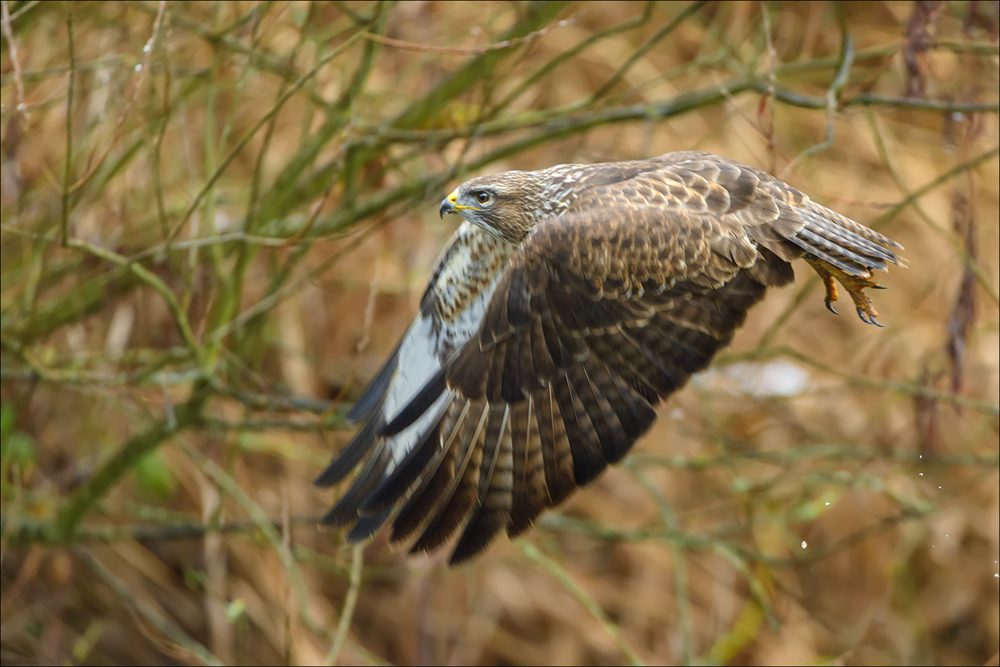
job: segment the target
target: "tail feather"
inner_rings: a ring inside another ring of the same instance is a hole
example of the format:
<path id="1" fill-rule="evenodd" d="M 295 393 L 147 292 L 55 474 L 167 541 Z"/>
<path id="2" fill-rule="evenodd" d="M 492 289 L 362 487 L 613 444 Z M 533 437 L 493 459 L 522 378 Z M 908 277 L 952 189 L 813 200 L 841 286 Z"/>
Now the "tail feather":
<path id="1" fill-rule="evenodd" d="M 833 227 L 839 229 L 841 233 L 848 234 L 855 238 L 859 237 L 864 239 L 884 248 L 892 248 L 898 250 L 904 250 L 903 246 L 895 241 L 835 211 L 810 201 L 806 209 L 809 219 L 821 227 Z"/>
<path id="2" fill-rule="evenodd" d="M 892 250 L 903 250 L 902 245 L 829 209 L 810 201 L 806 206 L 794 210 L 805 224 L 790 240 L 804 250 L 820 258 L 850 275 L 867 277 L 872 269 L 887 270 L 887 263 L 901 265 L 903 260 Z"/>
<path id="3" fill-rule="evenodd" d="M 878 313 L 863 290 L 879 286 L 872 279 L 872 270 L 887 270 L 889 263 L 904 266 L 904 262 L 893 250 L 903 250 L 900 244 L 837 213 L 807 200 L 803 205 L 790 209 L 788 215 L 797 217 L 805 224 L 786 240 L 803 251 L 803 257 L 820 276 L 826 290 L 825 304 L 830 311 L 837 313 L 832 304 L 839 298 L 835 281 L 842 284 L 851 298 L 859 317 L 866 323 L 880 326 L 875 318 Z"/>
<path id="4" fill-rule="evenodd" d="M 884 269 L 886 265 L 884 259 L 867 254 L 863 255 L 836 241 L 814 233 L 808 228 L 804 228 L 798 232 L 798 238 L 804 239 L 813 245 L 824 248 L 828 252 L 835 255 L 851 268 L 860 273 L 866 270 L 877 269 Z"/>
<path id="5" fill-rule="evenodd" d="M 867 274 L 868 270 L 855 264 L 850 263 L 830 253 L 824 249 L 810 242 L 798 234 L 789 239 L 796 245 L 808 254 L 816 257 L 833 266 L 847 274 L 853 276 L 863 276 Z"/>
<path id="6" fill-rule="evenodd" d="M 899 263 L 899 258 L 893 251 L 872 241 L 867 239 L 847 228 L 836 224 L 831 224 L 829 219 L 823 218 L 810 213 L 806 218 L 809 224 L 801 231 L 807 231 L 817 237 L 825 239 L 843 252 L 847 250 L 852 250 L 871 260 L 879 259 L 885 262 Z M 897 245 L 893 242 L 893 248 Z M 888 245 L 890 240 L 886 239 Z"/>

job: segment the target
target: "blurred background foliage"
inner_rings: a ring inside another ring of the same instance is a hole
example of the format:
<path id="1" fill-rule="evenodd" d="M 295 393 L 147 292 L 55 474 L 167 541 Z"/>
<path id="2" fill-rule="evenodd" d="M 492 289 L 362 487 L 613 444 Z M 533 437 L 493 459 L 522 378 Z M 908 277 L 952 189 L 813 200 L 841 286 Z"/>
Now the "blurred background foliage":
<path id="1" fill-rule="evenodd" d="M 998 2 L 735 3 L 157 2 L 12 2 L 2 1 L 2 158 L 0 432 L 2 446 L 1 640 L 2 663 L 578 663 L 997 664 L 1000 513 L 998 462 Z M 712 151 L 773 172 L 818 200 L 902 242 L 910 268 L 886 275 L 877 299 L 884 330 L 825 312 L 816 276 L 799 266 L 796 286 L 774 292 L 755 310 L 727 353 L 660 410 L 661 419 L 625 461 L 513 544 L 502 539 L 479 561 L 450 572 L 439 555 L 407 557 L 380 536 L 363 548 L 345 546 L 339 531 L 317 531 L 316 518 L 336 499 L 309 482 L 350 436 L 341 416 L 411 319 L 432 263 L 457 221 L 437 219 L 437 201 L 469 174 L 651 156 L 680 148 Z"/>

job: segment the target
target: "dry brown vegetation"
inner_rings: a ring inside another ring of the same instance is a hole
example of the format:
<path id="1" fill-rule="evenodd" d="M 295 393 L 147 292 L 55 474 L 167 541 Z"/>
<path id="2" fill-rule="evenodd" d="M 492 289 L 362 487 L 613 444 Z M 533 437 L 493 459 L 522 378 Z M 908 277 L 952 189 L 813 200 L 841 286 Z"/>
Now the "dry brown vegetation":
<path id="1" fill-rule="evenodd" d="M 578 663 L 997 664 L 1000 578 L 998 240 L 998 3 L 474 3 L 430 2 L 3 3 L 2 59 L 2 568 L 2 663 Z M 796 286 L 771 292 L 715 366 L 660 408 L 660 421 L 626 460 L 514 543 L 501 539 L 477 562 L 449 572 L 440 555 L 408 557 L 380 536 L 362 550 L 316 528 L 316 519 L 335 499 L 309 482 L 351 435 L 340 418 L 412 317 L 431 264 L 456 222 L 437 218 L 437 201 L 470 173 L 649 156 L 677 149 L 709 150 L 773 171 L 820 201 L 902 242 L 910 267 L 880 278 L 891 289 L 875 294 L 884 330 L 825 312 L 816 275 L 799 266 Z"/>

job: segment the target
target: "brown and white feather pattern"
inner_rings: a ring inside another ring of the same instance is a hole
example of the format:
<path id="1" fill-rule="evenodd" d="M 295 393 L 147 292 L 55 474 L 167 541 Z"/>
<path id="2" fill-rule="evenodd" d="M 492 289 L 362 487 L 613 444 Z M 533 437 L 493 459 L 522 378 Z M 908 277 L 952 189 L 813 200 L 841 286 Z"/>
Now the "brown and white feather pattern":
<path id="1" fill-rule="evenodd" d="M 792 282 L 791 261 L 804 257 L 825 281 L 828 308 L 837 297 L 836 279 L 846 288 L 863 320 L 874 324 L 876 313 L 862 290 L 875 286 L 871 272 L 900 262 L 897 243 L 816 203 L 797 190 L 763 172 L 708 153 L 678 151 L 648 160 L 588 165 L 562 165 L 534 172 L 511 172 L 471 179 L 442 201 L 441 214 L 455 212 L 465 218 L 436 265 L 417 316 L 399 346 L 353 408 L 349 418 L 364 422 L 355 438 L 316 482 L 326 487 L 339 481 L 366 460 L 349 490 L 324 520 L 331 525 L 351 525 L 350 540 L 366 539 L 391 518 L 393 541 L 414 539 L 412 550 L 434 550 L 462 529 L 450 561 L 456 563 L 478 554 L 501 530 L 514 537 L 529 528 L 538 515 L 621 459 L 655 419 L 654 405 L 684 385 L 725 346 L 767 289 Z"/>

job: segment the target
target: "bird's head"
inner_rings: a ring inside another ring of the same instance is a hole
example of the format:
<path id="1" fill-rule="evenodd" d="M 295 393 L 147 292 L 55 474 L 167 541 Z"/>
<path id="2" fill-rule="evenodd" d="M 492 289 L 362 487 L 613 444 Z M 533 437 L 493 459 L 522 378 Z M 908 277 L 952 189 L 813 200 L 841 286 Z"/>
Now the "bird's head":
<path id="1" fill-rule="evenodd" d="M 510 171 L 502 173 L 477 177 L 469 180 L 459 186 L 440 203 L 440 214 L 457 213 L 467 221 L 512 244 L 519 244 L 545 213 L 543 187 L 535 172 Z"/>

